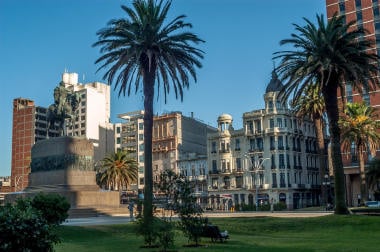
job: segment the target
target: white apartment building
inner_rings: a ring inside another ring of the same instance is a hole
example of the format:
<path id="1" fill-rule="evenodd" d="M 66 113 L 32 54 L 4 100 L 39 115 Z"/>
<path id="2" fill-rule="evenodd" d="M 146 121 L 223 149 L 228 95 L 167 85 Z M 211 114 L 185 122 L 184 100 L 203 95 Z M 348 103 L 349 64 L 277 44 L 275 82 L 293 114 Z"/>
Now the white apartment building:
<path id="1" fill-rule="evenodd" d="M 66 72 L 62 74 L 62 79 L 67 89 L 72 90 L 80 95 L 81 100 L 79 105 L 77 118 L 73 127 L 67 127 L 67 134 L 70 136 L 84 136 L 92 142 L 94 146 L 94 160 L 95 162 L 104 158 L 108 153 L 112 153 L 115 147 L 114 136 L 114 126 L 110 122 L 110 86 L 104 83 L 98 82 L 94 82 L 82 84 L 78 82 L 78 73 L 68 73 Z"/>
<path id="2" fill-rule="evenodd" d="M 115 133 L 116 149 L 121 149 L 130 153 L 133 156 L 131 157 L 136 159 L 138 163 L 138 179 L 137 184 L 131 185 L 131 189 L 135 191 L 142 190 L 144 186 L 144 128 L 143 121 L 144 111 L 139 111 L 134 111 L 125 113 L 118 115 L 119 118 L 124 120 L 122 121 L 124 122 L 115 124 Z"/>
<path id="3" fill-rule="evenodd" d="M 266 89 L 264 96 L 265 108 L 243 113 L 243 128 L 235 131 L 232 126 L 233 118 L 226 113 L 218 117 L 218 133 L 208 134 L 209 200 L 209 206 L 215 209 L 228 210 L 234 207 L 247 206 L 255 209 L 257 205 L 271 205 L 280 203 L 285 204 L 288 209 L 292 209 L 315 205 L 319 205 L 320 196 L 319 161 L 316 149 L 316 142 L 314 124 L 310 121 L 306 121 L 296 117 L 280 100 L 278 95 L 282 85 L 274 72 L 272 78 Z"/>

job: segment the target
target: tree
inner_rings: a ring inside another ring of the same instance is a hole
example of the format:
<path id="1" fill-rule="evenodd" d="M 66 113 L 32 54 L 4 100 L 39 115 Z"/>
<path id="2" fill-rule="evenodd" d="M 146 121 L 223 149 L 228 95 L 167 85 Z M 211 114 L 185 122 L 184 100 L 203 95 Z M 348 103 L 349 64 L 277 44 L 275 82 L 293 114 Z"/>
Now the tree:
<path id="1" fill-rule="evenodd" d="M 370 189 L 371 187 L 374 191 L 375 200 L 380 200 L 380 182 L 379 184 L 380 178 L 380 159 L 376 158 L 372 160 L 371 161 L 366 174 L 368 181 L 368 185 Z"/>
<path id="2" fill-rule="evenodd" d="M 350 153 L 353 143 L 355 146 L 357 156 L 358 154 L 358 159 L 360 171 L 360 189 L 363 202 L 368 200 L 368 190 L 366 182 L 365 163 L 365 158 L 364 154 L 369 152 L 374 156 L 376 155 L 376 151 L 380 144 L 380 135 L 377 131 L 380 127 L 380 122 L 374 120 L 375 114 L 375 109 L 363 103 L 347 103 L 344 117 L 340 121 L 339 120 L 342 132 L 342 143 L 343 149 Z"/>
<path id="3" fill-rule="evenodd" d="M 136 160 L 128 156 L 129 153 L 119 150 L 117 152 L 106 157 L 102 160 L 103 162 L 102 167 L 98 177 L 98 181 L 101 185 L 105 185 L 109 188 L 115 189 L 122 190 L 123 186 L 127 187 L 132 183 L 137 181 L 138 174 L 138 166 Z"/>
<path id="4" fill-rule="evenodd" d="M 378 57 L 375 51 L 369 49 L 373 46 L 373 41 L 362 38 L 366 35 L 366 31 L 360 28 L 356 28 L 356 24 L 354 21 L 346 24 L 343 16 L 339 17 L 335 15 L 325 24 L 323 15 L 317 15 L 317 26 L 305 18 L 306 26 L 301 26 L 294 24 L 296 30 L 300 34 L 291 34 L 291 38 L 282 40 L 279 45 L 289 45 L 294 47 L 294 50 L 291 49 L 274 53 L 274 59 L 280 59 L 280 63 L 276 70 L 281 79 L 285 83 L 282 95 L 287 98 L 292 94 L 296 100 L 311 83 L 317 83 L 320 87 L 320 91 L 325 103 L 331 141 L 333 167 L 334 171 L 335 189 L 335 214 L 348 214 L 346 202 L 343 165 L 341 154 L 340 137 L 338 99 L 338 87 L 344 96 L 344 86 L 348 81 L 354 87 L 361 91 L 361 87 L 367 89 L 372 89 L 379 84 L 378 73 Z"/>
<path id="5" fill-rule="evenodd" d="M 191 24 L 184 21 L 185 16 L 181 15 L 166 23 L 167 15 L 171 5 L 170 1 L 166 2 L 150 0 L 134 0 L 132 8 L 122 5 L 121 7 L 127 14 L 126 18 L 114 19 L 109 22 L 107 27 L 97 32 L 99 39 L 93 46 L 100 46 L 102 55 L 95 63 L 103 62 L 98 71 L 108 67 L 103 78 L 110 83 L 115 82 L 115 88 L 120 85 L 119 94 L 130 94 L 133 89 L 137 92 L 141 87 L 144 97 L 144 151 L 145 155 L 144 164 L 145 173 L 144 202 L 143 216 L 148 219 L 147 224 L 153 217 L 153 209 L 152 205 L 153 195 L 152 152 L 153 103 L 155 91 L 155 84 L 158 91 L 157 98 L 162 87 L 166 103 L 166 98 L 171 86 L 174 90 L 176 98 L 183 97 L 183 88 L 189 88 L 189 74 L 196 82 L 196 69 L 202 66 L 200 61 L 203 57 L 203 52 L 191 45 L 205 42 L 194 34 L 182 29 L 192 28 Z"/>
<path id="6" fill-rule="evenodd" d="M 320 181 L 323 181 L 324 175 L 327 171 L 326 162 L 326 155 L 325 144 L 324 131 L 323 127 L 325 124 L 323 118 L 323 114 L 325 111 L 325 105 L 323 97 L 320 94 L 320 86 L 315 83 L 306 87 L 302 96 L 297 97 L 297 99 L 292 100 L 292 106 L 297 116 L 301 117 L 299 118 L 307 117 L 311 118 L 314 124 L 316 131 L 317 144 L 319 153 L 319 161 L 320 167 L 319 171 L 320 175 Z M 322 193 L 322 198 L 325 199 L 327 193 Z"/>

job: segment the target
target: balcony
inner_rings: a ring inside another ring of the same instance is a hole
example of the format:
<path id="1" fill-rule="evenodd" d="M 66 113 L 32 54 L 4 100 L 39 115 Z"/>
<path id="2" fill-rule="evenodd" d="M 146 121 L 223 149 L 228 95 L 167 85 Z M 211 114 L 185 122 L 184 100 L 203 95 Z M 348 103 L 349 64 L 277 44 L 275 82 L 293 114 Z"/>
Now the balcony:
<path id="1" fill-rule="evenodd" d="M 221 149 L 223 150 L 219 150 L 219 153 L 230 153 L 230 149 Z"/>

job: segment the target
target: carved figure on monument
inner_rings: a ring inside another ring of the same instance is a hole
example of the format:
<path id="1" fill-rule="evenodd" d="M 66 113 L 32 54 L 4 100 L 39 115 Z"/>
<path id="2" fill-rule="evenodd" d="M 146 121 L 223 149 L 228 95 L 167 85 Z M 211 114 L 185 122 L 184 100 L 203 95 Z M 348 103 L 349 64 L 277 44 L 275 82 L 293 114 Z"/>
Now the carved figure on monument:
<path id="1" fill-rule="evenodd" d="M 77 115 L 77 110 L 79 106 L 80 102 L 80 95 L 66 88 L 64 82 L 60 82 L 60 83 L 54 90 L 54 104 L 50 105 L 48 109 L 47 116 L 48 125 L 47 128 L 47 137 L 49 137 L 49 130 L 55 126 L 57 121 L 58 125 L 58 130 L 59 136 L 63 136 L 67 135 L 66 130 L 66 126 L 71 126 L 72 128 Z"/>

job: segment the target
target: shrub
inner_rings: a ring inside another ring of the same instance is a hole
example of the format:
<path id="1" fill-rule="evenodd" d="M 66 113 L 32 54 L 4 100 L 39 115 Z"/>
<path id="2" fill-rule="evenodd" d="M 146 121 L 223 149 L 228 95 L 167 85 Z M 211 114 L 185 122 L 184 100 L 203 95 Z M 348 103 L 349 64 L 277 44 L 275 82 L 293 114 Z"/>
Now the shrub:
<path id="1" fill-rule="evenodd" d="M 157 241 L 159 233 L 159 231 L 157 228 L 157 224 L 156 217 L 153 217 L 153 219 L 151 223 L 147 222 L 144 218 L 139 218 L 136 222 L 135 231 L 137 235 L 143 236 L 145 247 L 157 247 Z"/>
<path id="2" fill-rule="evenodd" d="M 273 205 L 273 210 L 275 211 L 279 211 L 287 209 L 286 203 L 282 202 L 280 202 Z"/>
<path id="3" fill-rule="evenodd" d="M 41 214 L 41 213 L 31 206 L 29 201 L 23 199 L 18 200 L 18 204 L 12 205 L 8 204 L 0 208 L 0 251 L 16 251 L 14 252 L 23 251 L 53 251 L 54 244 L 60 242 L 59 238 L 56 234 L 54 228 L 55 226 L 49 224 L 45 218 Z"/>
<path id="4" fill-rule="evenodd" d="M 157 227 L 158 233 L 158 241 L 161 248 L 162 246 L 162 251 L 166 251 L 174 246 L 174 233 L 173 226 L 172 222 L 165 219 L 161 219 L 157 218 L 155 219 L 156 223 L 155 227 Z"/>
<path id="5" fill-rule="evenodd" d="M 70 205 L 66 199 L 66 198 L 57 194 L 46 194 L 40 193 L 34 197 L 31 201 L 31 206 L 37 210 L 41 212 L 42 216 L 46 219 L 49 224 L 60 224 L 65 221 L 68 217 L 68 210 L 70 209 Z"/>

